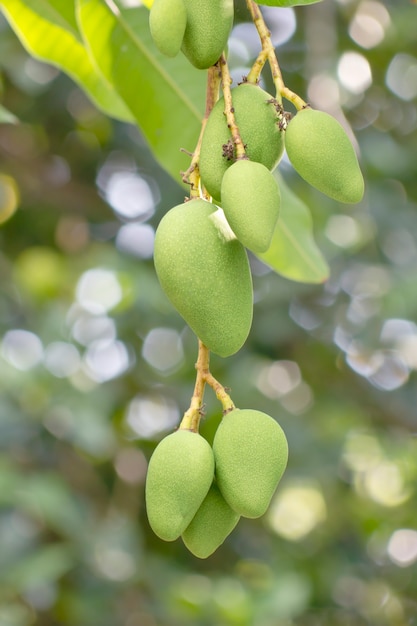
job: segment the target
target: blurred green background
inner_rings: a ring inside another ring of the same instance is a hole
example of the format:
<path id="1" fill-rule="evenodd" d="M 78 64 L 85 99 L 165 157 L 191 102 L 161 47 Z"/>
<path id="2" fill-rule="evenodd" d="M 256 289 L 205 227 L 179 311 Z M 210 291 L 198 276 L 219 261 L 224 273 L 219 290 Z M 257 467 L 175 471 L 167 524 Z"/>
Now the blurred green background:
<path id="1" fill-rule="evenodd" d="M 152 260 L 153 233 L 161 215 L 184 198 L 184 190 L 157 166 L 137 128 L 112 121 L 96 110 L 72 81 L 53 68 L 29 57 L 4 19 L 0 19 L 0 101 L 20 122 L 0 125 L 0 626 L 183 626 L 189 624 L 224 626 L 401 626 L 417 624 L 417 387 L 417 70 L 416 5 L 408 1 L 328 0 L 308 8 L 265 10 L 287 85 L 316 107 L 328 111 L 354 130 L 366 179 L 366 198 L 357 206 L 338 205 L 304 183 L 284 160 L 279 169 L 313 213 L 316 239 L 332 270 L 328 282 L 315 287 L 287 281 L 252 257 L 255 293 L 254 324 L 247 345 L 231 359 L 212 358 L 212 372 L 230 390 L 236 406 L 260 409 L 276 417 L 289 437 L 290 463 L 268 513 L 260 520 L 242 520 L 223 546 L 205 562 L 194 558 L 179 541 L 167 545 L 150 532 L 144 508 L 144 483 L 148 459 L 158 441 L 175 428 L 188 404 L 193 389 L 196 340 L 170 305 L 156 281 Z M 228 46 L 234 80 L 240 80 L 257 53 L 241 3 L 237 3 L 236 26 Z M 208 389 L 202 433 L 210 440 L 220 419 L 220 407 Z"/>

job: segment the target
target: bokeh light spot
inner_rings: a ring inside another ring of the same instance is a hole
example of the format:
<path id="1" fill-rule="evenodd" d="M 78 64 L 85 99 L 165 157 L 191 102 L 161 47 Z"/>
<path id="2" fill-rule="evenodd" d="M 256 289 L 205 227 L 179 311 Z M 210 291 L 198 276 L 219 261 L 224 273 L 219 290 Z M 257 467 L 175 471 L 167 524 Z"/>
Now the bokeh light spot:
<path id="1" fill-rule="evenodd" d="M 387 550 L 388 555 L 392 562 L 401 567 L 408 567 L 417 561 L 417 531 L 412 529 L 398 529 L 391 536 L 388 543 Z"/>
<path id="2" fill-rule="evenodd" d="M 279 535 L 290 541 L 299 541 L 305 538 L 309 534 L 321 523 L 327 518 L 327 510 L 325 501 L 319 486 L 308 483 L 286 487 L 277 492 L 272 501 L 268 514 L 268 522 L 272 529 Z"/>
<path id="3" fill-rule="evenodd" d="M 43 348 L 42 343 L 38 336 L 31 332 L 24 330 L 17 329 L 6 332 L 3 338 L 1 346 L 1 354 L 6 361 L 17 369 L 23 371 L 27 371 L 39 364 L 43 357 Z"/>
<path id="4" fill-rule="evenodd" d="M 127 424 L 134 434 L 143 439 L 152 439 L 157 438 L 160 434 L 173 428 L 178 424 L 180 414 L 179 409 L 175 402 L 161 395 L 137 395 L 129 404 L 127 410 L 125 419 Z"/>
<path id="5" fill-rule="evenodd" d="M 129 353 L 124 343 L 117 341 L 98 340 L 90 344 L 85 355 L 85 362 L 87 366 L 87 374 L 95 381 L 101 383 L 117 377 L 124 373 L 129 367 L 131 362 Z"/>
<path id="6" fill-rule="evenodd" d="M 372 74 L 370 65 L 366 58 L 360 53 L 348 51 L 342 54 L 338 64 L 338 68 L 337 71 L 340 82 L 347 90 L 356 95 L 361 94 L 372 84 Z"/>
<path id="7" fill-rule="evenodd" d="M 147 259 L 151 258 L 153 254 L 155 234 L 154 228 L 151 225 L 134 222 L 122 225 L 116 237 L 116 245 L 121 251 L 143 259 Z"/>
<path id="8" fill-rule="evenodd" d="M 19 192 L 16 181 L 11 177 L 6 175 L 0 174 L 0 225 L 10 219 L 17 209 L 19 202 Z"/>
<path id="9" fill-rule="evenodd" d="M 171 373 L 180 366 L 183 361 L 184 357 L 183 347 L 181 338 L 178 332 L 172 329 L 166 328 L 154 328 L 149 332 L 144 341 L 142 351 L 143 358 L 153 367 L 163 373 Z"/>
<path id="10" fill-rule="evenodd" d="M 382 3 L 372 0 L 367 0 L 360 3 L 356 12 L 349 26 L 349 34 L 353 41 L 365 49 L 370 49 L 376 46 L 383 41 L 387 29 L 391 22 L 389 13 Z"/>
<path id="11" fill-rule="evenodd" d="M 392 59 L 388 67 L 386 75 L 386 83 L 389 89 L 397 96 L 403 100 L 410 101 L 417 97 L 417 58 L 405 53 L 398 53 Z"/>
<path id="12" fill-rule="evenodd" d="M 79 304 L 86 310 L 95 315 L 99 315 L 105 313 L 116 306 L 123 298 L 122 288 L 114 271 L 99 268 L 88 270 L 80 277 L 76 287 L 76 298 Z"/>
<path id="13" fill-rule="evenodd" d="M 357 221 L 350 216 L 344 215 L 334 215 L 329 217 L 325 229 L 325 233 L 328 239 L 341 248 L 348 248 L 357 245 L 361 239 L 361 230 Z"/>
<path id="14" fill-rule="evenodd" d="M 77 371 L 80 365 L 80 356 L 78 351 L 74 345 L 66 342 L 57 341 L 50 344 L 46 347 L 44 357 L 44 363 L 49 372 L 58 378 L 63 378 L 71 376 Z"/>

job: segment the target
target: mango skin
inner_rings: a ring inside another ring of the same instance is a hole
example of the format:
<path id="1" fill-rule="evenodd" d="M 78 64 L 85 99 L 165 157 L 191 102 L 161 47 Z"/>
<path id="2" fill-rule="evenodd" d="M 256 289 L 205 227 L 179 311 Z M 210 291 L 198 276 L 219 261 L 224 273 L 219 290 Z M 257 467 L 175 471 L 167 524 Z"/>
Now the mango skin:
<path id="1" fill-rule="evenodd" d="M 284 432 L 273 418 L 262 412 L 249 409 L 236 409 L 224 416 L 216 432 L 213 443 L 213 450 L 216 467 L 216 480 L 221 493 L 232 509 L 244 517 L 253 518 L 259 517 L 266 512 L 274 492 L 285 470 L 288 458 L 288 445 Z"/>
<path id="2" fill-rule="evenodd" d="M 276 224 L 279 216 L 281 201 L 280 191 L 276 180 L 270 171 L 262 164 L 245 160 L 238 160 L 224 174 L 221 186 L 222 208 L 233 231 L 241 243 L 254 253 L 261 253 L 267 251 L 270 245 Z"/>
<path id="3" fill-rule="evenodd" d="M 216 484 L 214 482 L 193 519 L 182 535 L 183 542 L 190 552 L 199 558 L 204 559 L 213 554 L 235 527 L 239 520 L 240 516 L 234 511 L 230 507 L 224 499 Z"/>
<path id="4" fill-rule="evenodd" d="M 274 104 L 270 103 L 271 95 L 257 86 L 249 83 L 244 83 L 232 89 L 232 99 L 235 112 L 235 118 L 242 140 L 246 147 L 246 154 L 249 160 L 261 163 L 270 170 L 274 169 L 282 157 L 284 149 L 284 132 L 279 130 L 277 113 Z M 221 183 L 226 170 L 235 162 L 223 156 L 223 147 L 231 138 L 224 113 L 224 101 L 222 97 L 214 106 L 207 121 L 202 140 L 199 165 L 202 182 L 212 197 L 221 201 Z"/>
<path id="5" fill-rule="evenodd" d="M 297 113 L 288 125 L 285 140 L 288 157 L 296 171 L 310 184 L 326 195 L 340 202 L 347 203 L 357 203 L 362 199 L 364 192 L 364 182 L 355 151 L 346 133 L 337 120 L 327 113 L 307 107 Z"/>
<path id="6" fill-rule="evenodd" d="M 233 0 L 184 0 L 187 12 L 187 23 L 182 46 L 183 53 L 194 66 L 199 69 L 207 69 L 217 62 L 226 46 L 233 23 L 234 12 L 233 7 Z"/>
<path id="7" fill-rule="evenodd" d="M 208 492 L 213 480 L 214 468 L 214 460 L 212 450 L 209 444 L 203 437 L 196 433 L 188 430 L 179 430 L 161 440 L 155 449 L 149 463 L 146 481 L 145 494 L 148 519 L 152 529 L 157 536 L 166 541 L 173 541 L 178 538 L 190 523 Z"/>
<path id="8" fill-rule="evenodd" d="M 154 0 L 149 15 L 149 21 L 150 31 L 154 42 L 161 53 L 168 57 L 175 57 L 180 51 L 186 29 L 187 19 L 187 11 L 183 0 Z"/>
<path id="9" fill-rule="evenodd" d="M 245 249 L 230 230 L 222 211 L 212 204 L 202 199 L 196 199 L 175 207 L 163 217 L 156 231 L 154 251 L 154 263 L 159 282 L 171 302 L 194 332 L 209 349 L 223 357 L 231 356 L 242 347 L 249 333 L 252 321 L 253 297 L 251 274 Z"/>

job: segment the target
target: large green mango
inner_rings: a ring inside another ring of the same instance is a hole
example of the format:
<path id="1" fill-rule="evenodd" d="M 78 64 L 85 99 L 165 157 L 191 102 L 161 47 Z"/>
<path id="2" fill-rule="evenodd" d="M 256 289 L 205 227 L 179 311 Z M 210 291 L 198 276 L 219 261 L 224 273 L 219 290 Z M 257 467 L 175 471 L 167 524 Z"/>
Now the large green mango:
<path id="1" fill-rule="evenodd" d="M 263 164 L 246 160 L 237 160 L 224 174 L 221 186 L 222 208 L 233 231 L 241 243 L 254 253 L 266 252 L 270 245 L 279 214 L 281 201 L 280 192 L 277 181 L 272 173 Z"/>
<path id="2" fill-rule="evenodd" d="M 311 185 L 335 200 L 346 203 L 357 203 L 362 199 L 364 191 L 364 182 L 355 151 L 345 131 L 338 121 L 327 113 L 307 107 L 298 112 L 287 126 L 285 143 L 288 156 L 295 170 Z"/>
<path id="3" fill-rule="evenodd" d="M 246 154 L 250 160 L 261 163 L 270 170 L 274 169 L 282 156 L 284 148 L 284 133 L 280 130 L 278 116 L 275 105 L 270 101 L 272 96 L 258 86 L 247 83 L 243 83 L 232 90 L 232 96 L 235 118 L 242 140 L 246 147 Z M 223 155 L 224 150 L 231 138 L 224 113 L 224 99 L 220 98 L 212 110 L 207 121 L 202 140 L 199 165 L 202 182 L 211 196 L 217 200 L 221 200 L 221 183 L 225 172 L 233 163 L 235 159 Z"/>
<path id="4" fill-rule="evenodd" d="M 233 23 L 233 0 L 184 0 L 187 12 L 187 24 L 183 40 L 182 51 L 192 64 L 199 69 L 206 69 L 213 65 L 217 62 L 226 46 Z"/>
<path id="5" fill-rule="evenodd" d="M 214 468 L 214 462 L 212 450 L 208 442 L 197 433 L 186 430 L 179 430 L 164 438 L 157 446 L 150 460 L 146 480 L 146 504 L 148 519 L 151 527 L 157 536 L 166 541 L 172 541 L 178 538 L 190 523 L 207 494 L 213 480 Z"/>
<path id="6" fill-rule="evenodd" d="M 224 416 L 216 432 L 213 443 L 213 450 L 216 467 L 215 472 L 218 486 L 223 496 L 230 506 L 240 515 L 254 519 L 264 514 L 268 507 L 274 492 L 285 470 L 288 458 L 288 444 L 283 430 L 273 418 L 260 411 L 248 409 L 241 410 L 236 409 Z"/>
<path id="7" fill-rule="evenodd" d="M 232 233 L 222 211 L 212 204 L 202 199 L 196 199 L 174 207 L 165 215 L 158 226 L 155 239 L 154 256 L 155 267 L 161 286 L 170 300 L 194 332 L 209 349 L 223 357 L 232 355 L 242 347 L 249 333 L 252 320 L 253 298 L 251 274 L 245 249 Z"/>
<path id="8" fill-rule="evenodd" d="M 187 11 L 183 0 L 154 0 L 149 15 L 149 21 L 150 31 L 155 44 L 162 53 L 169 57 L 175 57 L 180 51 L 184 36 L 187 22 Z"/>
<path id="9" fill-rule="evenodd" d="M 240 516 L 230 507 L 224 499 L 216 484 L 214 482 L 190 524 L 182 534 L 182 538 L 187 548 L 196 556 L 202 559 L 207 558 L 221 545 L 237 524 Z"/>

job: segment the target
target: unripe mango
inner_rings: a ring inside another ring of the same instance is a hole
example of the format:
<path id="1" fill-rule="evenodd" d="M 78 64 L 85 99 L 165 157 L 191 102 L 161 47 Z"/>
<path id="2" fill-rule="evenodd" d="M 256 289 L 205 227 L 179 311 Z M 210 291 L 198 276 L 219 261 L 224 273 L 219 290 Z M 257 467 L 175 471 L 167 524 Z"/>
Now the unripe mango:
<path id="1" fill-rule="evenodd" d="M 146 481 L 146 503 L 148 519 L 151 527 L 157 536 L 166 541 L 172 541 L 178 538 L 190 523 L 208 492 L 213 480 L 214 468 L 214 462 L 212 450 L 208 442 L 197 433 L 187 430 L 179 430 L 164 438 L 155 449 L 149 463 Z"/>
<path id="2" fill-rule="evenodd" d="M 187 19 L 187 11 L 183 0 L 154 0 L 150 10 L 149 19 L 150 32 L 157 48 L 165 55 L 169 57 L 175 57 L 180 51 L 186 29 Z"/>
<path id="3" fill-rule="evenodd" d="M 235 118 L 248 158 L 252 161 L 261 163 L 270 170 L 274 169 L 282 156 L 284 148 L 284 133 L 279 129 L 277 112 L 274 104 L 270 101 L 272 96 L 258 86 L 248 83 L 243 83 L 232 90 L 232 96 Z M 221 200 L 221 182 L 226 171 L 234 162 L 233 149 L 232 145 L 232 155 L 224 156 L 224 148 L 231 140 L 231 136 L 224 113 L 224 100 L 222 97 L 213 108 L 207 121 L 202 140 L 199 165 L 202 181 L 207 190 L 214 199 Z"/>
<path id="4" fill-rule="evenodd" d="M 159 281 L 167 296 L 194 332 L 209 349 L 223 357 L 230 356 L 240 349 L 248 336 L 252 320 L 253 296 L 251 274 L 245 249 L 232 233 L 221 209 L 203 199 L 195 199 L 171 209 L 162 219 L 157 229 L 154 250 L 154 262 Z"/>
<path id="5" fill-rule="evenodd" d="M 242 516 L 253 518 L 263 515 L 269 506 L 272 497 L 286 467 L 288 456 L 288 445 L 284 432 L 273 418 L 262 412 L 249 409 L 236 409 L 224 416 L 216 432 L 213 443 L 213 451 L 215 459 L 217 484 L 224 498 L 233 509 Z"/>
<path id="6" fill-rule="evenodd" d="M 362 199 L 364 191 L 364 182 L 355 151 L 346 133 L 337 120 L 327 113 L 307 107 L 296 114 L 287 126 L 285 143 L 288 156 L 295 170 L 311 185 L 335 200 L 346 203 L 357 203 Z"/>
<path id="7" fill-rule="evenodd" d="M 263 164 L 246 160 L 237 160 L 224 174 L 221 186 L 222 207 L 229 224 L 239 241 L 250 250 L 256 253 L 264 252 L 269 248 L 279 214 L 281 199 L 278 184 L 271 172 Z"/>
<path id="8" fill-rule="evenodd" d="M 226 46 L 233 23 L 233 0 L 184 0 L 187 13 L 187 23 L 182 46 L 182 51 L 191 63 L 199 69 L 206 69 L 213 65 L 217 62 Z"/>
<path id="9" fill-rule="evenodd" d="M 207 558 L 221 545 L 237 524 L 240 516 L 234 511 L 230 507 L 224 499 L 216 484 L 214 482 L 193 519 L 190 524 L 182 534 L 182 538 L 187 548 L 196 556 L 202 559 Z"/>

